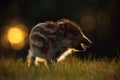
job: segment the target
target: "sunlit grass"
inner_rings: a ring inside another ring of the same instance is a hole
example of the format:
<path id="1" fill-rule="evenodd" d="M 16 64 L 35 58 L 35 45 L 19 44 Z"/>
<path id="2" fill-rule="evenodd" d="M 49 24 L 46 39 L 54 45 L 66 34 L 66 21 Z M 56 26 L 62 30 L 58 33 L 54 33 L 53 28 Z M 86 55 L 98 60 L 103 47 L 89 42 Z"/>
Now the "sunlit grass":
<path id="1" fill-rule="evenodd" d="M 49 70 L 48 70 L 42 65 L 35 67 L 37 66 L 34 66 L 30 68 L 28 67 L 26 62 L 22 62 L 22 60 L 17 60 L 17 61 L 13 59 L 4 59 L 4 58 L 0 60 L 0 80 L 120 80 L 120 60 L 116 61 L 114 60 L 110 61 L 104 60 L 86 60 L 82 61 L 78 59 L 70 57 L 63 61 L 59 63 L 54 67 L 53 67 Z"/>

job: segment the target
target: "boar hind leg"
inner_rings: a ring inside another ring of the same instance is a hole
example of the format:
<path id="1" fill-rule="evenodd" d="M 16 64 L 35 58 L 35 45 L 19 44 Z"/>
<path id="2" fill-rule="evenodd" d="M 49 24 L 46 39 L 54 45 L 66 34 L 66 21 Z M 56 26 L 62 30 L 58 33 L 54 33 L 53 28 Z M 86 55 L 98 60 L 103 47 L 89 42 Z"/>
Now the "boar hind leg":
<path id="1" fill-rule="evenodd" d="M 38 66 L 42 63 L 44 63 L 45 67 L 49 69 L 48 63 L 46 59 L 47 58 L 37 57 L 35 59 L 35 65 Z"/>
<path id="2" fill-rule="evenodd" d="M 29 49 L 27 58 L 28 66 L 31 66 L 35 64 L 35 54 L 30 50 Z"/>

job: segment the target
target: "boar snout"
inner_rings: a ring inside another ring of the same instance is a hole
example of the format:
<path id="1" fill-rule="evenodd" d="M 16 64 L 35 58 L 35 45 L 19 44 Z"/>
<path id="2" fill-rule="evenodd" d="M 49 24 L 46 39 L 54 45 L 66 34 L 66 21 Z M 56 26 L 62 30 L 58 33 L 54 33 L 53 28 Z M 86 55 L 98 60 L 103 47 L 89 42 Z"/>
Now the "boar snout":
<path id="1" fill-rule="evenodd" d="M 93 43 L 92 41 L 85 36 L 84 37 L 81 42 L 83 45 L 84 43 L 84 45 L 86 48 L 91 46 Z"/>
<path id="2" fill-rule="evenodd" d="M 92 41 L 85 36 L 84 36 L 80 43 L 79 50 L 83 52 L 85 52 L 87 48 L 88 48 L 92 45 Z"/>

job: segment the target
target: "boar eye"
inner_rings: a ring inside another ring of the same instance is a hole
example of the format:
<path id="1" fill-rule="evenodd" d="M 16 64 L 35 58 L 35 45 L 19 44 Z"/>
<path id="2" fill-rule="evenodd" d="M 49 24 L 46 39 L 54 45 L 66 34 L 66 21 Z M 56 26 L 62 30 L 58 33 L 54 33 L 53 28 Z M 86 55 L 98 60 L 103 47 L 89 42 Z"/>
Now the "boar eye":
<path id="1" fill-rule="evenodd" d="M 72 34 L 76 36 L 76 35 L 80 34 L 78 32 L 74 31 L 72 31 Z"/>

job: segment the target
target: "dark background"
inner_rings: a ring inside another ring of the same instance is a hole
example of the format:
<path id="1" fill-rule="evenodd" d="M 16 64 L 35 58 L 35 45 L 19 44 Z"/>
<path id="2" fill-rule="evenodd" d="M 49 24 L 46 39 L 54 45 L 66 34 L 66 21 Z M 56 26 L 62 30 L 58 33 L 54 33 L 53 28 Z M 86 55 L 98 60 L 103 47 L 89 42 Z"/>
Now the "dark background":
<path id="1" fill-rule="evenodd" d="M 27 56 L 27 51 L 29 48 L 28 44 L 26 44 L 23 48 L 19 50 L 15 50 L 10 47 L 10 46 L 6 48 L 7 47 L 2 46 L 1 43 L 3 44 L 2 40 L 2 36 L 4 32 L 4 26 L 8 23 L 9 23 L 11 19 L 15 19 L 18 20 L 18 19 L 27 26 L 28 30 L 30 31 L 31 28 L 36 24 L 43 21 L 47 21 L 50 20 L 55 21 L 62 18 L 66 18 L 70 19 L 74 21 L 81 26 L 82 29 L 86 36 L 92 40 L 93 44 L 85 53 L 87 54 L 80 54 L 77 56 L 83 57 L 91 55 L 94 58 L 108 57 L 111 58 L 117 57 L 118 58 L 120 54 L 119 49 L 120 51 L 120 41 L 119 37 L 120 33 L 119 29 L 120 25 L 119 21 L 120 17 L 119 0 L 118 1 L 116 0 L 0 0 L 0 57 L 9 57 L 14 56 L 15 58 L 18 57 L 25 59 L 26 54 Z"/>

